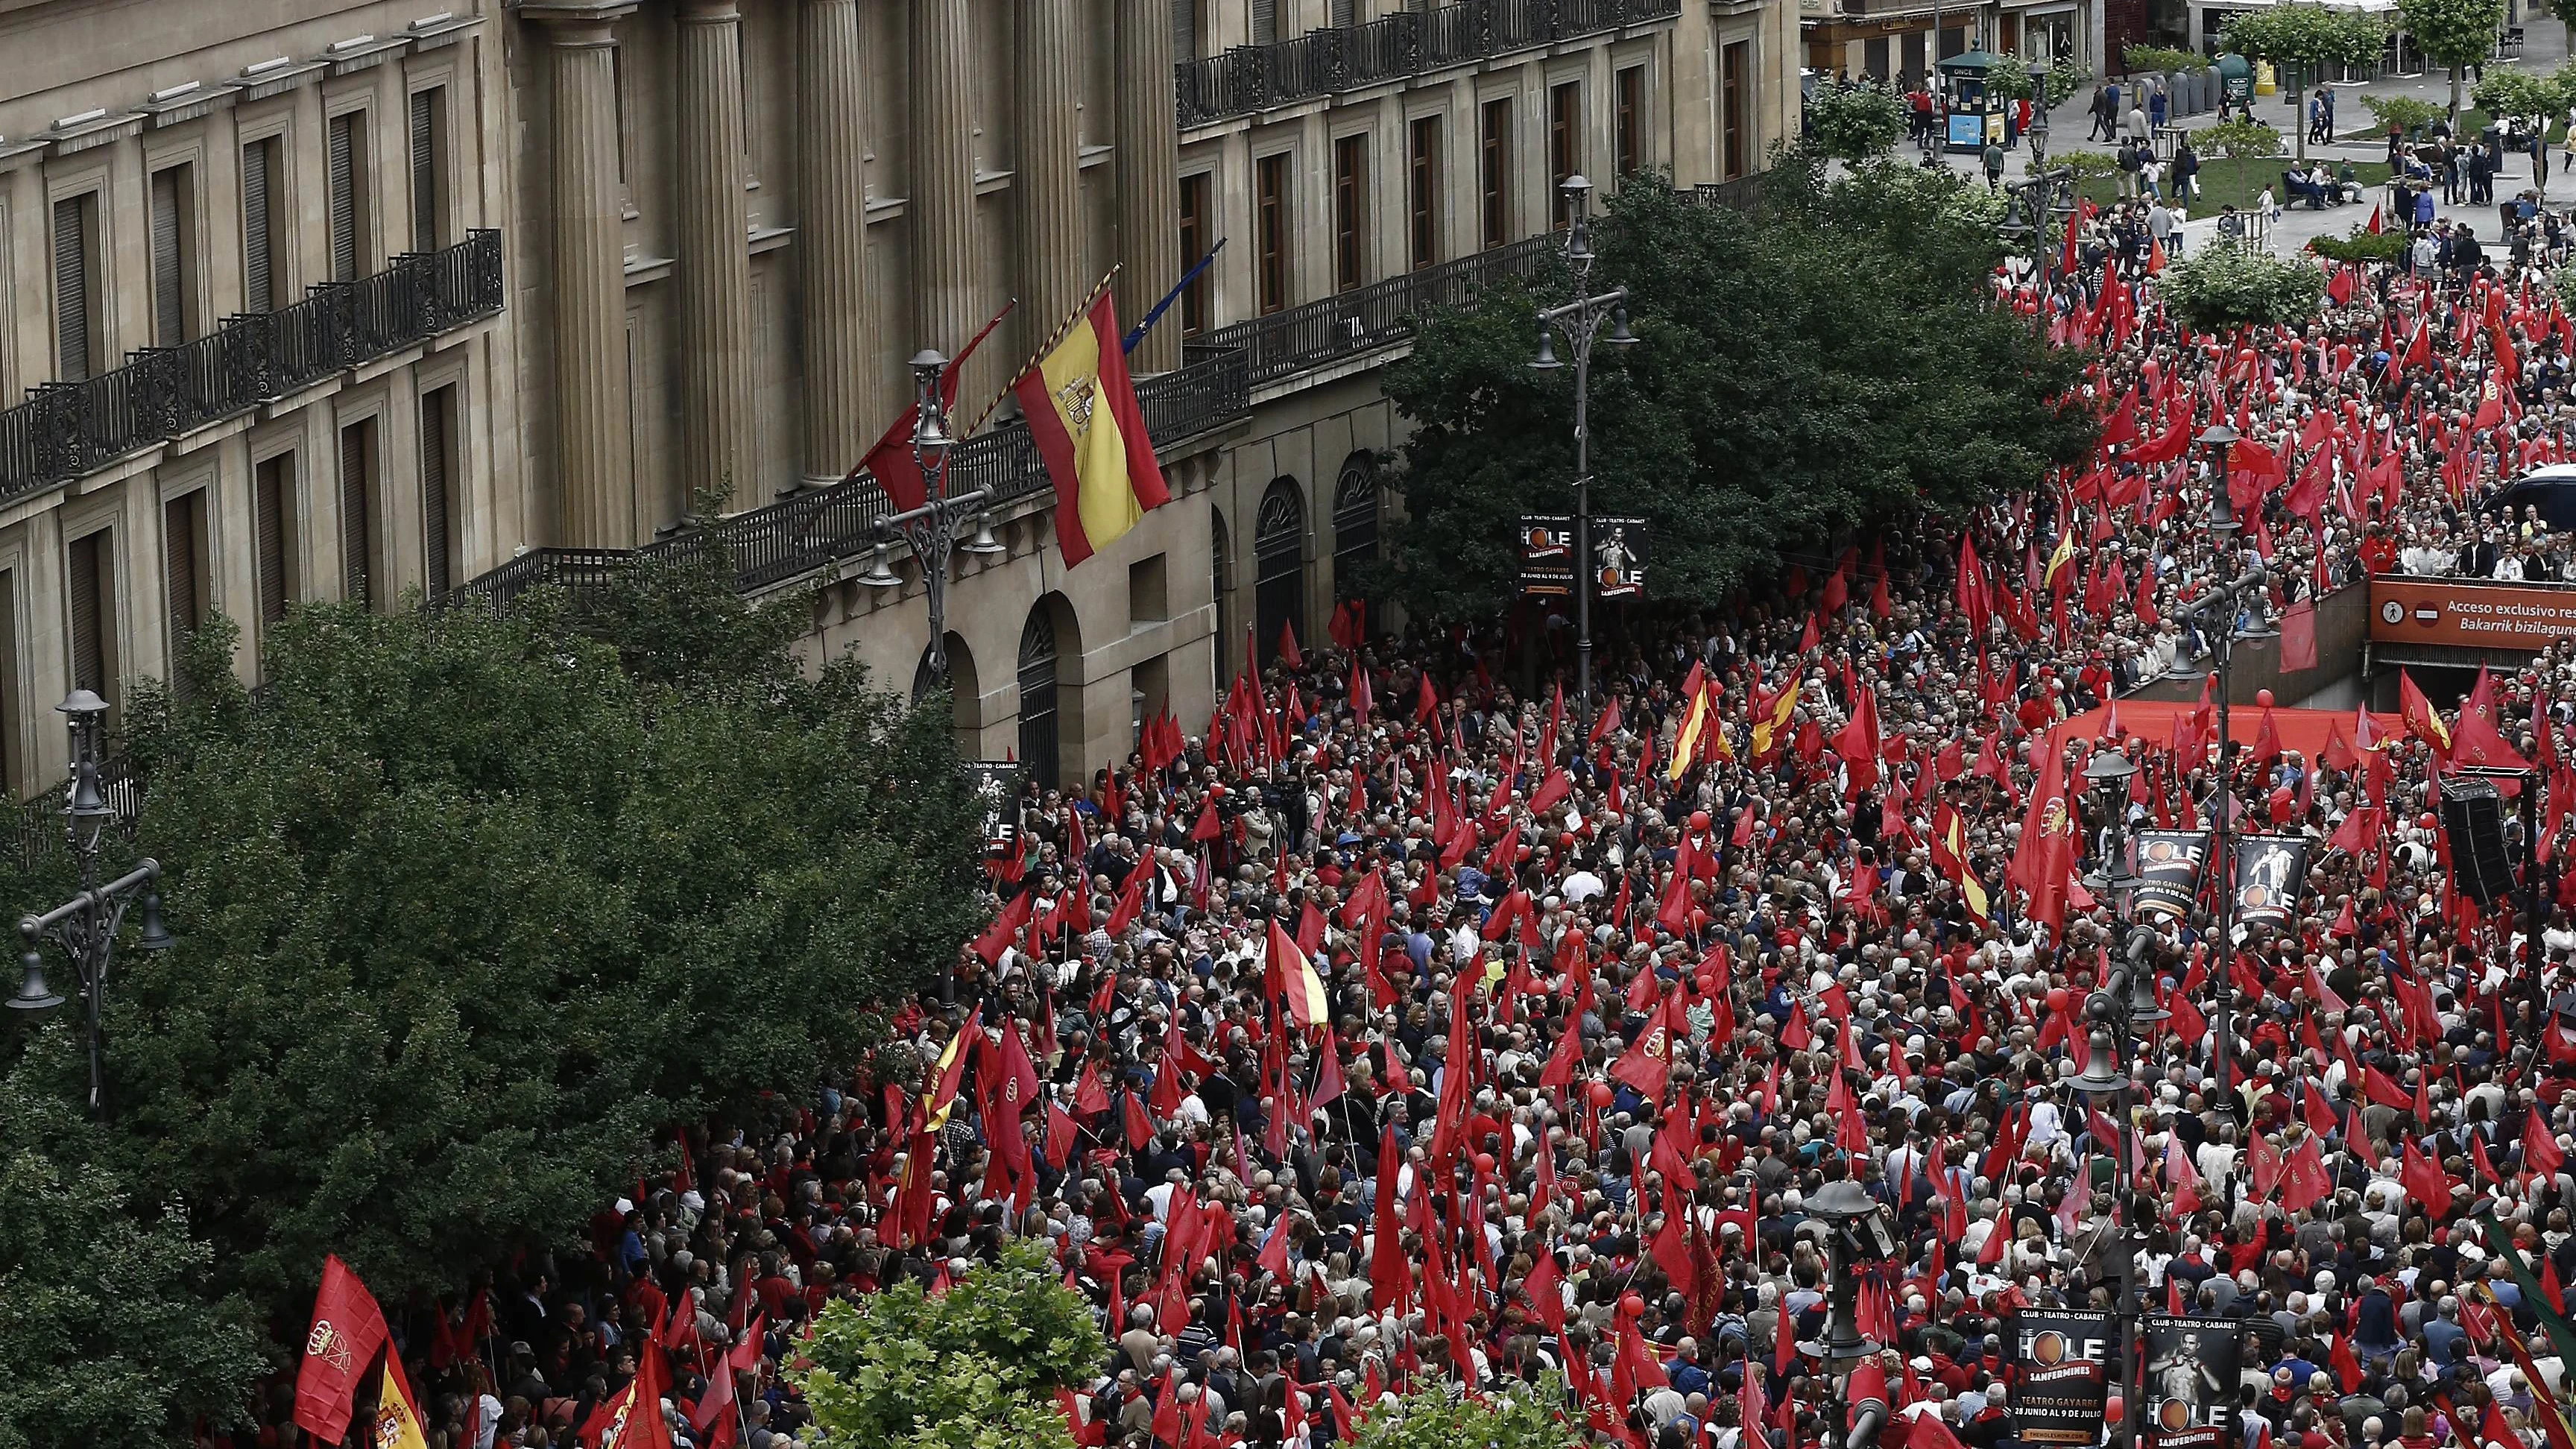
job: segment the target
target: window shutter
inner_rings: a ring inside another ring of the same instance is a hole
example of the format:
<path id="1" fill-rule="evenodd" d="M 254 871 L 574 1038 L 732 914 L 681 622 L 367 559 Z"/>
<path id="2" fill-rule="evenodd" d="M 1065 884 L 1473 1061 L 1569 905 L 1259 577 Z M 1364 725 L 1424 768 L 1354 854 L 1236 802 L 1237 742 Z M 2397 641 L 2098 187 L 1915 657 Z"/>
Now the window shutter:
<path id="1" fill-rule="evenodd" d="M 1280 40 L 1278 20 L 1278 0 L 1253 0 L 1252 7 L 1253 44 L 1272 44 Z"/>
<path id="2" fill-rule="evenodd" d="M 357 220 L 355 212 L 355 116 L 343 116 L 330 122 L 328 138 L 329 237 L 334 280 L 352 281 L 357 279 Z"/>
<path id="3" fill-rule="evenodd" d="M 451 511 L 448 458 L 453 391 L 443 387 L 423 397 L 421 421 L 422 437 L 421 473 L 427 589 L 432 599 L 446 595 L 452 586 L 449 558 Z"/>
<path id="4" fill-rule="evenodd" d="M 373 604 L 369 546 L 372 533 L 370 476 L 368 468 L 370 423 L 359 423 L 341 429 L 340 460 L 341 506 L 346 600 L 369 606 Z"/>
<path id="5" fill-rule="evenodd" d="M 199 627 L 198 532 L 198 493 L 190 493 L 165 504 L 164 537 L 167 594 L 173 649 L 184 637 Z"/>
<path id="6" fill-rule="evenodd" d="M 86 261 L 87 243 L 86 196 L 59 200 L 54 207 L 54 253 L 58 375 L 61 381 L 83 381 L 91 375 L 90 310 Z"/>
<path id="7" fill-rule="evenodd" d="M 100 551 L 108 534 L 104 530 L 73 541 L 67 552 L 67 579 L 73 687 L 106 695 L 105 658 L 102 633 L 104 611 L 101 607 L 102 569 Z"/>
<path id="8" fill-rule="evenodd" d="M 181 273 L 181 235 L 180 230 L 181 170 L 175 166 L 153 173 L 150 186 L 152 275 L 156 347 L 176 347 L 186 340 Z"/>
<path id="9" fill-rule="evenodd" d="M 1171 0 L 1173 36 L 1173 52 L 1176 60 L 1188 60 L 1198 58 L 1196 11 L 1198 0 Z"/>
<path id="10" fill-rule="evenodd" d="M 1331 10 L 1333 26 L 1337 28 L 1350 28 L 1356 24 L 1356 0 L 1333 0 Z"/>
<path id="11" fill-rule="evenodd" d="M 242 154 L 246 307 L 251 312 L 266 312 L 274 306 L 270 177 L 272 142 L 262 141 L 246 146 Z"/>
<path id="12" fill-rule="evenodd" d="M 436 90 L 423 90 L 410 97 L 410 152 L 413 222 L 413 250 L 426 253 L 438 249 L 438 195 L 436 179 Z"/>
<path id="13" fill-rule="evenodd" d="M 263 624 L 282 620 L 287 606 L 286 563 L 287 455 L 262 461 L 257 470 L 255 506 L 255 538 L 259 616 Z"/>

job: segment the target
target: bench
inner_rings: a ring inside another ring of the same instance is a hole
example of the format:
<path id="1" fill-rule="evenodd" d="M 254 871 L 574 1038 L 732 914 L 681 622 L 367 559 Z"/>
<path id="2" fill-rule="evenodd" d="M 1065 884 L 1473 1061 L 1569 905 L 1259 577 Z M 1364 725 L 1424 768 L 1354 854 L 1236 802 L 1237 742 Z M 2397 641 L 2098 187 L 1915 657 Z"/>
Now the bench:
<path id="1" fill-rule="evenodd" d="M 2323 187 L 2310 184 L 2293 172 L 2285 170 L 2281 174 L 2283 189 L 2283 203 L 2285 207 L 2304 201 L 2313 209 L 2322 210 L 2343 204 L 2338 188 L 2331 181 Z"/>

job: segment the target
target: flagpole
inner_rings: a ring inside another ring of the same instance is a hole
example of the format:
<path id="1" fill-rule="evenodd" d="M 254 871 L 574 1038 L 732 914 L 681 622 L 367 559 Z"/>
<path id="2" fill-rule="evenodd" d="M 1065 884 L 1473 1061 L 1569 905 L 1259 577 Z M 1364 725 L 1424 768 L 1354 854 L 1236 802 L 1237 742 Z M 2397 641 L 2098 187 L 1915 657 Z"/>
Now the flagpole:
<path id="1" fill-rule="evenodd" d="M 1104 292 L 1109 289 L 1122 264 L 1113 266 L 1087 294 L 1079 305 L 1056 325 L 1022 365 L 1010 374 L 1010 379 L 959 436 L 963 438 L 973 436 L 998 408 L 1005 397 L 1009 396 L 1018 379 L 1040 363 L 1072 330 Z"/>

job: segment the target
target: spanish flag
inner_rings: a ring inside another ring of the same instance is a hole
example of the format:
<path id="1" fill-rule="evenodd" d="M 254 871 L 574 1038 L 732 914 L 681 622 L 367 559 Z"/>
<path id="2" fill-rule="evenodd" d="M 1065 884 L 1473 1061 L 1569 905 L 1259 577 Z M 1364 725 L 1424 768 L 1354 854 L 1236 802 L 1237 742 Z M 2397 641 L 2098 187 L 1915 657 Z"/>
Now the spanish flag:
<path id="1" fill-rule="evenodd" d="M 985 1040 L 978 1008 L 965 1025 L 952 1035 L 931 1073 L 930 1086 L 923 1099 L 924 1116 L 930 1131 L 943 1129 L 961 1089 L 963 1076 L 973 1053 Z"/>
<path id="2" fill-rule="evenodd" d="M 427 1449 L 424 1433 L 405 1378 L 395 1354 L 389 1351 L 386 1355 L 369 1449 Z"/>
<path id="3" fill-rule="evenodd" d="M 1710 703 L 1704 684 L 1704 666 L 1695 661 L 1682 687 L 1690 702 L 1683 720 L 1677 728 L 1667 769 L 1669 781 L 1677 782 L 1689 768 L 1695 756 L 1699 739 L 1709 723 Z"/>
<path id="4" fill-rule="evenodd" d="M 1324 986 L 1310 960 L 1274 917 L 1270 924 L 1266 963 L 1270 978 L 1270 990 L 1286 998 L 1289 1014 L 1298 1028 L 1307 1029 L 1330 1023 L 1330 1013 Z"/>
<path id="5" fill-rule="evenodd" d="M 1112 298 L 1105 285 L 1064 333 L 1012 386 L 1057 492 L 1057 541 L 1067 567 L 1075 566 L 1132 529 L 1145 511 L 1169 501 L 1125 363 Z"/>
<path id="6" fill-rule="evenodd" d="M 1752 731 L 1751 749 L 1757 761 L 1770 755 L 1788 736 L 1798 696 L 1803 680 L 1794 679 L 1760 709 Z"/>
<path id="7" fill-rule="evenodd" d="M 2063 571 L 2075 556 L 2071 525 L 2062 529 L 2054 550 L 2046 565 L 2044 580 L 2046 586 L 2054 590 Z"/>
<path id="8" fill-rule="evenodd" d="M 1951 876 L 1958 886 L 1964 904 L 1975 919 L 1981 922 L 1990 920 L 1988 895 L 1968 863 L 1966 838 L 1963 819 L 1955 807 L 1945 801 L 1936 808 L 1932 848 L 1935 863 Z"/>

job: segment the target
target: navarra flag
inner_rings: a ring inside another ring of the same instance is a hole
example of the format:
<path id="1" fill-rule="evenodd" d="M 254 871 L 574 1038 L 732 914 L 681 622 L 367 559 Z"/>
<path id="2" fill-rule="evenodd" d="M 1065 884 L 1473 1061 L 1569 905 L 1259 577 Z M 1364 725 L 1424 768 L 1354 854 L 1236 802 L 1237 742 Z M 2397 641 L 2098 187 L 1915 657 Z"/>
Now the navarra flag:
<path id="1" fill-rule="evenodd" d="M 1126 368 L 1111 294 L 1104 288 L 1065 336 L 1013 385 L 1057 494 L 1056 524 L 1059 548 L 1068 567 L 1075 566 L 1134 527 L 1143 512 L 1170 500 Z"/>
<path id="2" fill-rule="evenodd" d="M 425 1436 L 413 1397 L 397 1355 L 388 1352 L 385 1359 L 373 1429 L 368 1442 L 371 1449 L 427 1449 Z"/>
<path id="3" fill-rule="evenodd" d="M 2451 745 L 2451 732 L 2442 722 L 2432 704 L 2413 682 L 2410 674 L 2401 669 L 2400 684 L 2401 718 L 2410 732 L 2427 742 L 2438 755 L 2447 755 Z"/>
<path id="4" fill-rule="evenodd" d="M 325 1442 L 336 1444 L 346 1435 L 358 1383 L 390 1334 L 379 1306 L 362 1282 L 336 1255 L 327 1256 L 297 1377 L 294 1422 Z"/>
<path id="5" fill-rule="evenodd" d="M 1289 1015 L 1298 1027 L 1308 1029 L 1330 1022 L 1329 1007 L 1323 983 L 1311 962 L 1274 916 L 1269 929 L 1267 964 L 1271 977 L 1271 989 L 1287 999 Z"/>

